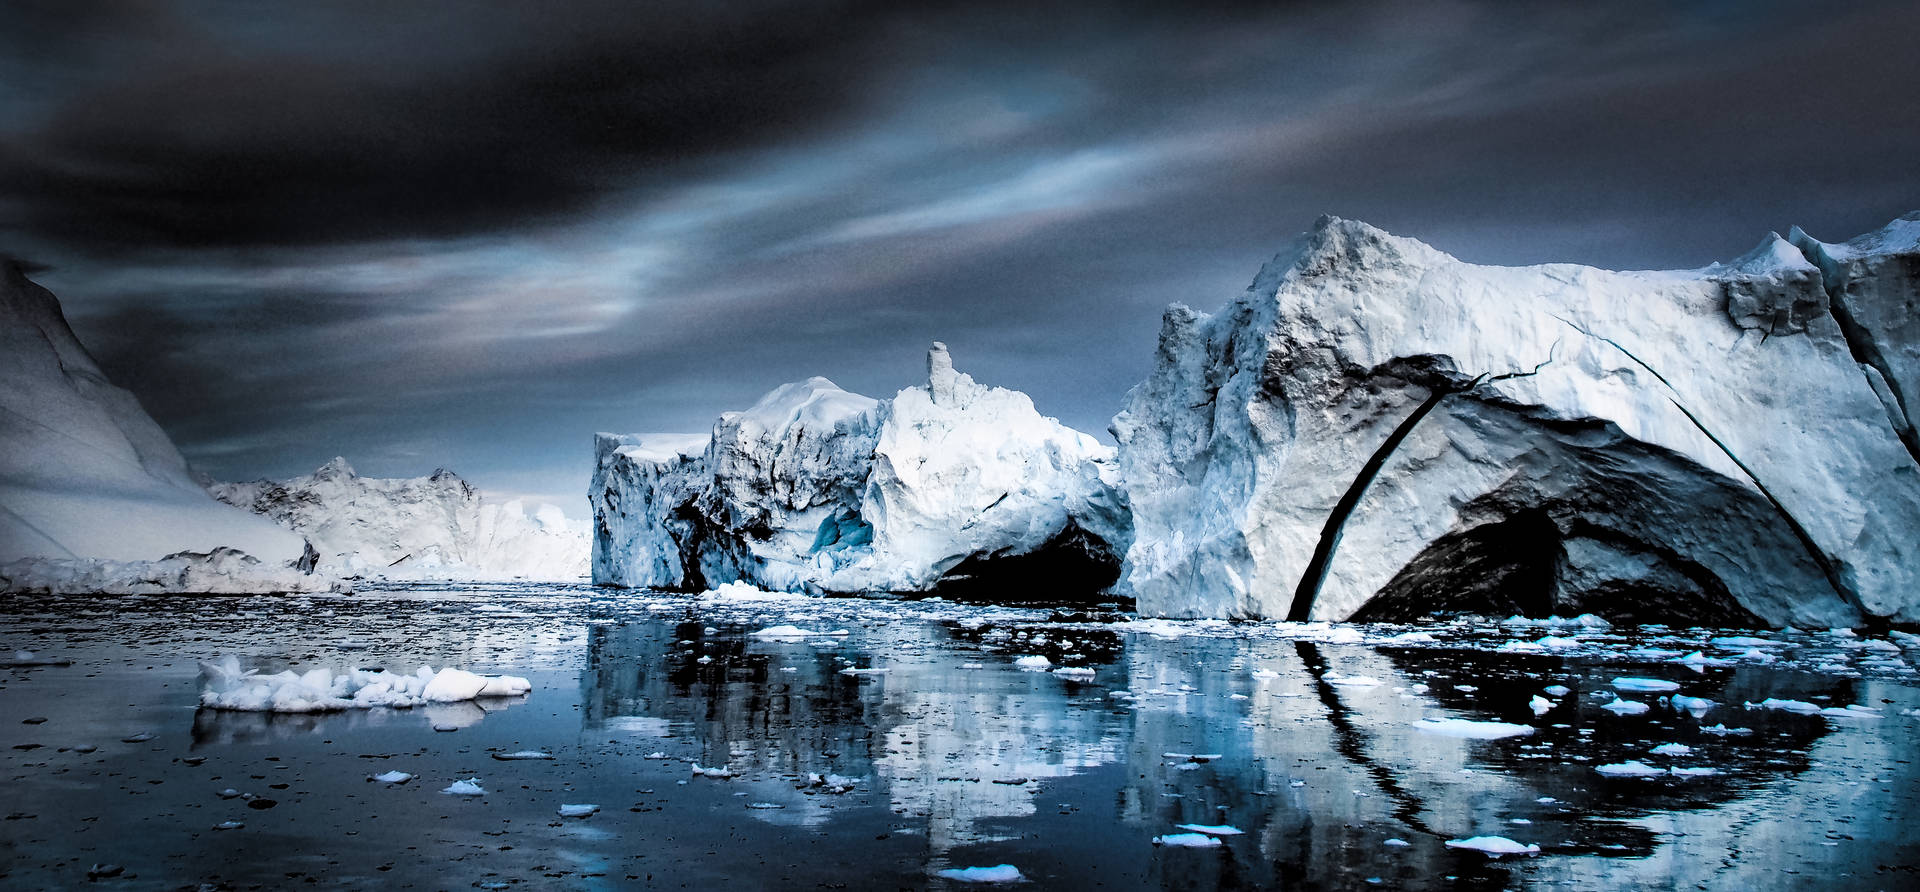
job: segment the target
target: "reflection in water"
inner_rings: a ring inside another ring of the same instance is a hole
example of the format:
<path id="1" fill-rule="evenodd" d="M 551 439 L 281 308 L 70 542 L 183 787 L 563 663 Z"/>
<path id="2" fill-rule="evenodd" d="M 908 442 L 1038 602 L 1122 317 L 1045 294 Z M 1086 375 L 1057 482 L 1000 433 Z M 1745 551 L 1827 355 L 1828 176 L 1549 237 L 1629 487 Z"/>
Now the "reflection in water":
<path id="1" fill-rule="evenodd" d="M 1100 626 L 911 622 L 871 626 L 852 636 L 762 641 L 691 615 L 683 622 L 636 618 L 593 628 L 581 691 L 588 729 L 683 741 L 703 764 L 729 764 L 757 798 L 789 805 L 765 819 L 824 828 L 835 819 L 832 808 L 811 807 L 795 779 L 814 773 L 863 778 L 904 820 L 923 821 L 933 854 L 1021 838 L 1021 819 L 1043 814 L 1042 792 L 1077 775 L 1108 786 L 1121 832 L 1102 826 L 1114 844 L 1136 846 L 1178 824 L 1231 824 L 1247 833 L 1225 849 L 1155 851 L 1148 869 L 1152 882 L 1170 889 L 1353 884 L 1503 886 L 1545 873 L 1590 883 L 1630 885 L 1642 878 L 1715 880 L 1716 861 L 1681 866 L 1653 856 L 1672 846 L 1673 827 L 1716 825 L 1720 837 L 1751 831 L 1720 818 L 1690 819 L 1772 792 L 1809 768 L 1830 727 L 1827 718 L 1739 707 L 1770 696 L 1834 704 L 1855 703 L 1856 681 L 1747 664 L 1692 674 L 1668 663 L 1632 671 L 1681 676 L 1687 694 L 1721 703 L 1700 718 L 1647 694 L 1648 713 L 1622 716 L 1605 709 L 1621 664 L 1540 655 L 1221 638 L 1124 636 Z M 1495 741 L 1462 740 L 1419 733 L 1412 724 L 1428 716 L 1529 724 L 1534 735 Z M 1445 847 L 1445 840 L 1495 834 L 1542 846 L 1551 857 L 1503 862 Z M 1650 780 L 1604 778 L 1593 768 L 1630 759 L 1717 769 L 1718 775 Z M 1032 654 L 1093 671 L 1091 678 L 1014 668 L 1013 657 Z M 1538 716 L 1528 703 L 1553 683 L 1574 689 Z M 1692 757 L 1662 759 L 1648 752 L 1663 742 L 1687 745 Z M 849 675 L 846 668 L 883 669 L 885 673 Z"/>
<path id="2" fill-rule="evenodd" d="M 279 713 L 236 711 L 201 708 L 195 710 L 191 730 L 194 747 L 267 742 L 296 736 L 370 729 L 429 726 L 464 728 L 477 724 L 488 715 L 528 701 L 526 696 L 485 697 L 470 701 L 427 705 L 411 709 L 357 709 L 320 713 Z"/>

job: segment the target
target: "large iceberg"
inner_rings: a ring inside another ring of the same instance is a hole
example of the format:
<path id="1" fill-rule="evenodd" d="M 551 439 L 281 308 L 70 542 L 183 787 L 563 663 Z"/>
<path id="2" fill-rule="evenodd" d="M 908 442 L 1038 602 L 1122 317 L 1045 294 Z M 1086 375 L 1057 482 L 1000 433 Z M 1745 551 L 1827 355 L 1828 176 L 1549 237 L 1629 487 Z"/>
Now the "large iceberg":
<path id="1" fill-rule="evenodd" d="M 556 506 L 542 505 L 529 517 L 521 500 L 494 503 L 460 476 L 444 469 L 418 478 L 372 478 L 359 476 L 344 458 L 337 457 L 311 474 L 285 480 L 211 484 L 211 492 L 220 500 L 264 516 L 306 537 L 315 547 L 319 570 L 344 575 L 371 575 L 407 578 L 523 578 L 553 581 L 585 577 L 589 550 L 585 523 L 569 520 Z"/>
<path id="2" fill-rule="evenodd" d="M 1307 619 L 1392 618 L 1439 610 L 1827 626 L 1920 619 L 1920 469 L 1908 406 L 1920 388 L 1920 215 L 1840 246 L 1772 235 L 1740 260 L 1685 272 L 1614 272 L 1560 263 L 1515 269 L 1474 265 L 1360 223 L 1327 217 L 1264 268 L 1247 291 L 1211 317 L 1179 305 L 1166 312 L 1154 371 L 1113 422 L 1135 529 L 1122 580 L 1143 613 L 1168 616 Z"/>
<path id="3" fill-rule="evenodd" d="M 833 592 L 942 590 L 999 595 L 1021 591 L 1047 597 L 1100 592 L 1114 580 L 1130 522 L 1115 473 L 1111 447 L 1039 414 L 1024 393 L 981 385 L 954 369 L 946 347 L 936 342 L 928 354 L 928 385 L 908 388 L 885 402 L 853 394 L 820 377 L 777 387 L 747 411 L 723 414 L 709 436 L 600 434 L 590 498 L 594 506 L 593 575 L 598 584 L 695 590 L 737 581 L 783 591 Z"/>
<path id="4" fill-rule="evenodd" d="M 132 394 L 112 384 L 72 332 L 54 295 L 26 278 L 19 264 L 0 260 L 0 562 L 26 574 L 64 590 L 85 589 L 87 579 L 165 579 L 192 563 L 205 570 L 214 565 L 188 555 L 210 556 L 229 548 L 248 554 L 271 576 L 307 556 L 301 537 L 260 518 L 215 501 L 194 479 L 179 451 Z M 225 559 L 214 574 L 240 579 L 253 564 Z M 169 568 L 139 566 L 182 554 Z"/>

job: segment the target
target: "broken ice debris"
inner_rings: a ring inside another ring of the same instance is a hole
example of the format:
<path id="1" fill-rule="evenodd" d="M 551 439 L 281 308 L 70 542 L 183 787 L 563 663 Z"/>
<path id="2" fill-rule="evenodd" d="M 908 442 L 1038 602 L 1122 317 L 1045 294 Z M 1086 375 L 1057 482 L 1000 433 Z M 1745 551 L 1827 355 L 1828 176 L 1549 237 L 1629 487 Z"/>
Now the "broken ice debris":
<path id="1" fill-rule="evenodd" d="M 590 816 L 597 812 L 601 807 L 596 804 L 563 804 L 559 806 L 558 813 L 560 817 L 571 818 L 582 818 Z"/>
<path id="2" fill-rule="evenodd" d="M 1677 743 L 1668 743 L 1654 747 L 1649 752 L 1655 755 L 1672 756 L 1683 756 L 1692 754 L 1694 751 L 1692 747 Z"/>
<path id="3" fill-rule="evenodd" d="M 690 763 L 691 773 L 695 775 L 719 779 L 731 778 L 735 776 L 734 772 L 724 766 L 708 768 L 704 768 L 697 763 Z"/>
<path id="4" fill-rule="evenodd" d="M 1612 702 L 1600 708 L 1614 712 L 1619 715 L 1635 715 L 1646 713 L 1650 707 L 1644 702 L 1626 700 L 1616 697 Z"/>
<path id="5" fill-rule="evenodd" d="M 1658 768 L 1636 760 L 1632 760 L 1622 763 L 1609 764 L 1597 766 L 1595 770 L 1600 774 L 1610 777 L 1650 777 L 1665 776 L 1669 773 L 1664 769 Z"/>
<path id="6" fill-rule="evenodd" d="M 1822 707 L 1809 702 L 1788 699 L 1768 698 L 1758 703 L 1748 702 L 1744 705 L 1749 709 L 1757 708 L 1779 710 L 1800 714 L 1816 714 L 1822 712 Z"/>
<path id="7" fill-rule="evenodd" d="M 1014 660 L 1013 665 L 1023 670 L 1036 671 L 1045 671 L 1051 668 L 1052 664 L 1050 659 L 1041 655 L 1029 655 L 1020 657 Z"/>
<path id="8" fill-rule="evenodd" d="M 1679 684 L 1667 680 L 1635 677 L 1616 677 L 1611 684 L 1617 690 L 1631 692 L 1655 692 L 1660 693 L 1676 691 L 1680 688 Z"/>
<path id="9" fill-rule="evenodd" d="M 1418 730 L 1427 733 L 1458 738 L 1488 740 L 1533 734 L 1535 729 L 1528 725 L 1491 721 L 1476 721 L 1460 719 L 1429 719 L 1414 722 L 1413 726 Z"/>
<path id="10" fill-rule="evenodd" d="M 1152 844 L 1159 846 L 1199 848 L 1218 847 L 1222 845 L 1221 841 L 1213 836 L 1202 833 L 1188 833 L 1169 834 L 1153 837 Z"/>
<path id="11" fill-rule="evenodd" d="M 508 753 L 491 753 L 493 759 L 504 761 L 539 760 L 552 760 L 555 756 L 542 751 L 527 750 Z"/>
<path id="12" fill-rule="evenodd" d="M 1529 705 L 1533 712 L 1537 715 L 1543 715 L 1549 711 L 1555 706 L 1554 702 L 1544 697 L 1535 694 L 1531 699 Z"/>
<path id="13" fill-rule="evenodd" d="M 476 777 L 457 781 L 441 791 L 443 794 L 459 796 L 482 796 L 486 794 L 485 790 L 479 786 L 479 779 Z"/>
<path id="14" fill-rule="evenodd" d="M 1563 697 L 1570 693 L 1571 689 L 1563 685 L 1556 684 L 1544 688 L 1543 691 L 1548 694 L 1557 697 Z"/>
<path id="15" fill-rule="evenodd" d="M 1482 852 L 1493 858 L 1518 854 L 1535 855 L 1541 851 L 1537 844 L 1523 844 L 1504 837 L 1492 836 L 1478 836 L 1470 838 L 1445 841 L 1448 848 L 1473 850 Z"/>
<path id="16" fill-rule="evenodd" d="M 1245 832 L 1238 828 L 1228 825 L 1177 824 L 1175 828 L 1188 831 L 1214 836 L 1230 836 L 1241 835 Z"/>
<path id="17" fill-rule="evenodd" d="M 229 656 L 219 663 L 201 663 L 201 706 L 220 710 L 289 713 L 306 713 L 377 707 L 405 708 L 433 703 L 463 702 L 481 697 L 514 696 L 530 693 L 532 685 L 527 679 L 513 676 L 483 676 L 455 668 L 437 670 L 424 666 L 410 674 L 358 669 L 337 672 L 319 667 L 300 674 L 290 670 L 266 676 L 242 669 L 236 657 Z"/>
<path id="18" fill-rule="evenodd" d="M 1007 883 L 1020 882 L 1025 879 L 1014 865 L 1002 864 L 996 866 L 984 867 L 949 868 L 937 871 L 936 875 L 942 878 L 959 882 L 978 883 Z"/>
<path id="19" fill-rule="evenodd" d="M 402 771 L 391 770 L 380 774 L 370 776 L 369 780 L 385 784 L 393 785 L 404 784 L 412 779 L 413 775 Z"/>
<path id="20" fill-rule="evenodd" d="M 1669 701 L 1674 708 L 1690 712 L 1699 717 L 1716 706 L 1716 702 L 1708 699 L 1675 694 Z"/>

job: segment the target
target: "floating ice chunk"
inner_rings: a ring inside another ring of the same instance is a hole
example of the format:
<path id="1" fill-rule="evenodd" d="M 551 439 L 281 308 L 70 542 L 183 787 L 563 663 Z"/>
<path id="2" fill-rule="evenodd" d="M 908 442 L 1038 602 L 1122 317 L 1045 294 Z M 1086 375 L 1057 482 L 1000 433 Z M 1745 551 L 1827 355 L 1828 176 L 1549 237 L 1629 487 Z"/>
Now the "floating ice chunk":
<path id="1" fill-rule="evenodd" d="M 414 775 L 399 770 L 391 770 L 380 774 L 369 776 L 369 780 L 380 783 L 392 785 L 404 784 L 413 779 Z"/>
<path id="2" fill-rule="evenodd" d="M 1776 660 L 1775 655 L 1759 648 L 1753 648 L 1744 652 L 1740 655 L 1741 659 L 1762 663 L 1770 663 Z"/>
<path id="3" fill-rule="evenodd" d="M 936 876 L 953 881 L 969 883 L 1009 883 L 1020 882 L 1025 879 L 1015 866 L 1008 864 L 1002 864 L 996 866 L 984 867 L 949 868 L 937 871 Z"/>
<path id="4" fill-rule="evenodd" d="M 224 831 L 241 829 L 245 826 L 243 822 L 228 820 L 212 826 L 212 830 Z"/>
<path id="5" fill-rule="evenodd" d="M 1079 681 L 1091 681 L 1096 677 L 1096 670 L 1086 667 L 1062 667 L 1053 670 L 1053 674 L 1069 679 Z"/>
<path id="6" fill-rule="evenodd" d="M 121 738 L 122 742 L 131 743 L 143 743 L 155 739 L 155 735 L 150 732 L 143 731 Z"/>
<path id="7" fill-rule="evenodd" d="M 1686 711 L 1691 713 L 1697 717 L 1712 709 L 1717 705 L 1714 701 L 1708 699 L 1675 694 L 1668 702 L 1676 709 Z"/>
<path id="8" fill-rule="evenodd" d="M 1461 719 L 1430 719 L 1413 722 L 1413 727 L 1422 732 L 1443 736 L 1470 739 L 1488 740 L 1533 734 L 1535 729 L 1528 725 L 1491 721 L 1476 721 Z"/>
<path id="9" fill-rule="evenodd" d="M 1381 644 L 1437 643 L 1437 639 L 1432 634 L 1424 632 L 1411 631 L 1398 634 L 1385 639 Z"/>
<path id="10" fill-rule="evenodd" d="M 1757 708 L 1779 710 L 1805 715 L 1818 714 L 1823 708 L 1810 702 L 1786 699 L 1768 698 L 1758 703 L 1746 702 L 1746 708 L 1751 709 Z"/>
<path id="11" fill-rule="evenodd" d="M 1636 677 L 1616 677 L 1612 682 L 1612 686 L 1617 690 L 1631 692 L 1670 692 L 1679 690 L 1680 684 L 1668 680 Z"/>
<path id="12" fill-rule="evenodd" d="M 1545 649 L 1554 650 L 1564 650 L 1577 648 L 1582 643 L 1577 639 L 1566 637 L 1547 635 L 1534 642 Z"/>
<path id="13" fill-rule="evenodd" d="M 1389 838 L 1383 842 L 1383 845 L 1391 847 L 1408 847 L 1412 844 L 1406 840 L 1398 838 Z"/>
<path id="14" fill-rule="evenodd" d="M 558 809 L 558 816 L 565 818 L 581 818 L 588 817 L 596 813 L 601 807 L 596 804 L 561 804 Z"/>
<path id="15" fill-rule="evenodd" d="M 1345 686 L 1364 687 L 1378 686 L 1382 684 L 1381 680 L 1372 676 L 1360 675 L 1344 675 L 1337 673 L 1328 673 L 1325 677 L 1326 681 L 1332 684 Z"/>
<path id="16" fill-rule="evenodd" d="M 1557 697 L 1563 697 L 1571 693 L 1571 689 L 1566 686 L 1557 684 L 1544 687 L 1543 691 L 1548 694 Z"/>
<path id="17" fill-rule="evenodd" d="M 1752 734 L 1752 730 L 1748 728 L 1729 728 L 1723 724 L 1718 724 L 1714 726 L 1704 727 L 1700 729 L 1702 733 L 1711 734 L 1717 736 L 1735 736 Z"/>
<path id="18" fill-rule="evenodd" d="M 734 772 L 724 766 L 704 768 L 697 763 L 690 763 L 691 773 L 695 775 L 719 779 L 731 778 L 735 776 Z"/>
<path id="19" fill-rule="evenodd" d="M 1820 711 L 1821 715 L 1832 718 L 1861 719 L 1880 719 L 1884 717 L 1884 713 L 1880 710 L 1875 708 L 1857 705 L 1848 705 L 1850 706 L 1826 708 Z"/>
<path id="20" fill-rule="evenodd" d="M 1646 713 L 1650 707 L 1644 702 L 1625 700 L 1616 696 L 1612 702 L 1600 708 L 1614 712 L 1618 715 L 1636 715 Z"/>
<path id="21" fill-rule="evenodd" d="M 652 760 L 664 760 L 670 758 L 664 751 L 655 751 L 644 756 L 641 758 Z"/>
<path id="22" fill-rule="evenodd" d="M 1333 630 L 1323 639 L 1325 643 L 1338 644 L 1356 644 L 1364 641 L 1364 635 L 1357 629 L 1347 626 L 1343 626 Z"/>
<path id="23" fill-rule="evenodd" d="M 1711 767 L 1674 767 L 1669 772 L 1676 777 L 1689 777 L 1712 776 L 1720 774 L 1719 769 Z"/>
<path id="24" fill-rule="evenodd" d="M 1626 762 L 1596 766 L 1596 772 L 1609 777 L 1636 777 L 1640 778 L 1666 776 L 1668 772 L 1664 769 L 1658 768 L 1637 760 L 1631 760 Z"/>
<path id="25" fill-rule="evenodd" d="M 1667 743 L 1652 748 L 1649 752 L 1654 755 L 1671 756 L 1683 756 L 1692 754 L 1695 750 L 1687 745 L 1676 743 Z"/>
<path id="26" fill-rule="evenodd" d="M 1552 701 L 1544 697 L 1535 694 L 1531 699 L 1529 705 L 1533 712 L 1537 715 L 1543 715 L 1551 710 L 1556 704 Z"/>
<path id="27" fill-rule="evenodd" d="M 441 791 L 443 794 L 459 796 L 481 796 L 486 795 L 486 791 L 479 785 L 479 779 L 476 777 L 457 781 Z"/>
<path id="28" fill-rule="evenodd" d="M 527 750 L 508 753 L 491 753 L 492 758 L 502 761 L 543 760 L 554 760 L 554 755 L 541 751 Z"/>
<path id="29" fill-rule="evenodd" d="M 1768 646 L 1779 646 L 1781 642 L 1749 636 L 1724 636 L 1710 639 L 1709 643 L 1714 646 L 1726 649 L 1737 649 Z"/>
<path id="30" fill-rule="evenodd" d="M 1175 828 L 1183 830 L 1215 836 L 1231 836 L 1242 835 L 1244 830 L 1228 825 L 1179 824 Z"/>
<path id="31" fill-rule="evenodd" d="M 1029 655 L 1016 658 L 1013 662 L 1014 666 L 1023 670 L 1038 671 L 1045 671 L 1051 669 L 1052 663 L 1050 659 L 1042 655 Z"/>
<path id="32" fill-rule="evenodd" d="M 1492 836 L 1478 836 L 1465 839 L 1448 840 L 1445 844 L 1448 848 L 1462 849 L 1480 851 L 1494 858 L 1510 855 L 1537 855 L 1541 848 L 1535 844 L 1523 844 L 1504 837 Z"/>
<path id="33" fill-rule="evenodd" d="M 790 593 L 764 591 L 746 582 L 731 581 L 723 583 L 716 588 L 707 590 L 698 596 L 703 602 L 718 603 L 736 603 L 805 600 L 808 596 Z"/>
<path id="34" fill-rule="evenodd" d="M 511 676 L 481 676 L 464 670 L 423 667 L 411 674 L 355 669 L 338 672 L 319 667 L 299 674 L 289 670 L 267 676 L 243 670 L 234 656 L 217 663 L 200 664 L 200 705 L 219 710 L 289 713 L 323 712 L 376 707 L 406 708 L 428 704 L 468 701 L 478 697 L 511 696 L 529 693 L 532 686 L 527 679 Z"/>
<path id="35" fill-rule="evenodd" d="M 215 794 L 222 799 L 231 799 L 238 798 L 242 795 L 238 790 L 231 788 L 226 788 Z"/>
<path id="36" fill-rule="evenodd" d="M 817 633 L 789 624 L 782 624 L 761 629 L 757 631 L 750 633 L 751 637 L 766 639 L 800 639 L 814 636 Z"/>
<path id="37" fill-rule="evenodd" d="M 879 675 L 888 673 L 891 669 L 884 667 L 871 667 L 865 668 L 847 667 L 839 670 L 839 674 L 853 676 L 860 676 Z"/>
<path id="38" fill-rule="evenodd" d="M 1733 661 L 1727 659 L 1708 657 L 1701 651 L 1694 651 L 1676 659 L 1673 661 L 1696 668 L 1711 666 L 1724 666 L 1731 665 Z"/>
<path id="39" fill-rule="evenodd" d="M 1250 677 L 1264 681 L 1268 681 L 1280 677 L 1278 672 L 1266 669 L 1257 669 L 1250 673 Z"/>
<path id="40" fill-rule="evenodd" d="M 1218 838 L 1202 833 L 1178 833 L 1153 837 L 1152 844 L 1159 846 L 1197 848 L 1207 848 L 1218 847 L 1223 844 Z"/>

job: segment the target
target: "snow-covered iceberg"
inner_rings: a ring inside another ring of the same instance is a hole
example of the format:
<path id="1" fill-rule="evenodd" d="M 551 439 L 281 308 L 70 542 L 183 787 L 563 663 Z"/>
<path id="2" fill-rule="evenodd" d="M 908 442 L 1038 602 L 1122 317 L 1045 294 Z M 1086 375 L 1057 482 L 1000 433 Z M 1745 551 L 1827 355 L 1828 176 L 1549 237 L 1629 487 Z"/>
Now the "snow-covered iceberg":
<path id="1" fill-rule="evenodd" d="M 494 504 L 456 473 L 442 469 L 418 478 L 371 478 L 358 475 L 344 458 L 337 457 L 311 474 L 286 480 L 211 484 L 215 498 L 266 517 L 304 536 L 317 550 L 319 570 L 345 575 L 373 575 L 414 578 L 525 578 L 543 580 L 578 579 L 586 575 L 588 551 L 586 524 L 568 519 L 556 506 L 542 505 L 530 517 L 519 500 Z"/>
<path id="2" fill-rule="evenodd" d="M 347 591 L 345 583 L 291 566 L 273 566 L 237 549 L 217 548 L 208 553 L 182 552 L 151 561 L 115 561 L 98 559 L 29 557 L 0 564 L 0 590 L 34 593 L 179 594 L 240 594 Z"/>
<path id="3" fill-rule="evenodd" d="M 1327 217 L 1264 268 L 1247 291 L 1212 316 L 1176 305 L 1165 314 L 1154 371 L 1113 422 L 1135 528 L 1123 579 L 1143 613 L 1167 616 L 1320 619 L 1391 618 L 1440 609 L 1537 616 L 1594 612 L 1615 617 L 1842 627 L 1873 619 L 1920 621 L 1920 467 L 1906 405 L 1920 386 L 1920 213 L 1841 246 L 1772 235 L 1740 260 L 1685 272 L 1614 272 L 1566 264 L 1508 268 L 1477 266 L 1360 223 Z"/>
<path id="4" fill-rule="evenodd" d="M 769 590 L 822 592 L 972 590 L 993 594 L 1010 585 L 1053 596 L 1100 592 L 1113 581 L 1130 523 L 1112 461 L 1112 448 L 1038 413 L 1023 393 L 979 384 L 954 369 L 946 347 L 936 342 L 929 353 L 927 385 L 907 388 L 885 402 L 853 394 L 820 377 L 777 387 L 747 411 L 723 414 L 705 439 L 680 435 L 598 435 L 591 498 L 594 508 L 593 577 L 599 584 L 696 590 L 742 580 Z"/>
<path id="5" fill-rule="evenodd" d="M 299 562 L 307 553 L 301 537 L 262 519 L 214 501 L 194 479 L 178 449 L 129 392 L 113 385 L 74 335 L 54 294 L 27 279 L 18 263 L 0 260 L 0 565 L 26 561 L 41 582 L 65 572 L 60 591 L 85 590 L 86 579 L 108 576 L 164 576 L 170 569 L 129 566 L 182 554 L 212 555 L 224 548 L 247 553 L 270 575 Z M 245 573 L 239 564 L 229 562 L 224 570 Z"/>

